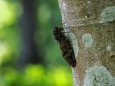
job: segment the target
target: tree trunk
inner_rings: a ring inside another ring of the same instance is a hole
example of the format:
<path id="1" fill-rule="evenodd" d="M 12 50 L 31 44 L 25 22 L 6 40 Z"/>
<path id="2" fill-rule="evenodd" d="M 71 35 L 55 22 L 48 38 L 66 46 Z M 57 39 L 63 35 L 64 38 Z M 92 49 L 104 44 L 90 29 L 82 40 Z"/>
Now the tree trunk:
<path id="1" fill-rule="evenodd" d="M 113 0 L 69 0 L 59 0 L 59 6 L 61 10 L 62 16 L 62 21 L 65 22 L 64 25 L 65 29 L 67 27 L 70 31 L 69 35 L 73 45 L 74 53 L 75 51 L 76 63 L 76 67 L 74 68 L 72 68 L 73 77 L 74 81 L 74 86 L 115 86 L 115 1 Z"/>
<path id="2" fill-rule="evenodd" d="M 37 5 L 36 7 L 37 0 L 21 0 L 22 5 L 23 9 L 23 13 L 21 19 L 21 29 L 20 27 L 21 31 L 21 39 L 22 43 L 21 47 L 21 51 L 19 60 L 19 64 L 18 64 L 20 68 L 21 68 L 25 67 L 28 63 L 32 63 L 34 64 L 39 63 L 43 63 L 43 58 L 40 58 L 43 56 L 39 53 L 41 52 L 36 49 L 40 47 L 36 45 L 35 40 L 34 38 L 37 27 L 37 14 L 36 16 L 37 9 Z"/>

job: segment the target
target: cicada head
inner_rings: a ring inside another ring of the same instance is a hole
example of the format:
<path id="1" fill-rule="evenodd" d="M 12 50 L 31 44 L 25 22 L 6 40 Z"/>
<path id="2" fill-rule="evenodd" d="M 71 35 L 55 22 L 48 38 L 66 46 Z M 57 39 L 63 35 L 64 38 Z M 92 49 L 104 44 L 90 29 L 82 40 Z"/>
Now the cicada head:
<path id="1" fill-rule="evenodd" d="M 59 27 L 55 27 L 53 30 L 54 37 L 57 42 L 59 42 L 61 35 L 62 37 L 63 31 L 62 33 L 63 28 Z"/>

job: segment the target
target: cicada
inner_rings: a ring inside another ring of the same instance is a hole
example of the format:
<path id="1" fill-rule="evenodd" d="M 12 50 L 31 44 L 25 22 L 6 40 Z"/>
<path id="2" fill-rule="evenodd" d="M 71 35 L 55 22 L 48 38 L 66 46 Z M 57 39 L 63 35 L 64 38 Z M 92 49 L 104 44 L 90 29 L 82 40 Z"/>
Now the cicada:
<path id="1" fill-rule="evenodd" d="M 64 33 L 66 33 L 62 31 L 65 29 L 61 26 L 57 27 L 56 26 L 53 30 L 53 34 L 55 39 L 59 45 L 62 52 L 62 54 L 64 58 L 70 66 L 75 67 L 76 65 L 76 61 L 73 49 L 72 45 L 69 39 L 69 38 L 66 37 Z"/>

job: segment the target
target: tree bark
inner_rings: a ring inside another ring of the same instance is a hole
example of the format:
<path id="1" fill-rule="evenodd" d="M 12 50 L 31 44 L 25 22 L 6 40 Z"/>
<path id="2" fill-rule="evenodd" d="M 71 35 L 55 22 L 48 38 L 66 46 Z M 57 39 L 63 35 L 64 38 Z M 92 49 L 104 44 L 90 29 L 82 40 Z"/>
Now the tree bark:
<path id="1" fill-rule="evenodd" d="M 62 15 L 62 22 L 65 22 L 64 25 L 65 28 L 69 28 L 70 32 L 69 34 L 68 34 L 71 41 L 72 41 L 73 47 L 75 53 L 76 61 L 76 67 L 74 68 L 72 68 L 73 77 L 74 81 L 74 86 L 115 86 L 115 30 L 115 1 L 113 0 L 91 0 L 93 1 L 87 0 L 59 0 L 59 5 Z"/>

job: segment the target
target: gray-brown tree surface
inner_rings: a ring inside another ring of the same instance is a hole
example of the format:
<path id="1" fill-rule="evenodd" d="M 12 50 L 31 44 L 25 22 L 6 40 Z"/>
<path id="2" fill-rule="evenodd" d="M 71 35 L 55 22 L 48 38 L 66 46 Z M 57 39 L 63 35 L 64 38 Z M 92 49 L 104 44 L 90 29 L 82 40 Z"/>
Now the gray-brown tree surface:
<path id="1" fill-rule="evenodd" d="M 115 86 L 115 0 L 57 0 L 59 1 L 59 5 L 62 15 L 62 22 L 65 22 L 64 25 L 65 28 L 69 28 L 70 33 L 68 34 L 72 42 L 75 54 L 76 60 L 76 67 L 72 69 L 74 84 L 74 86 Z"/>

